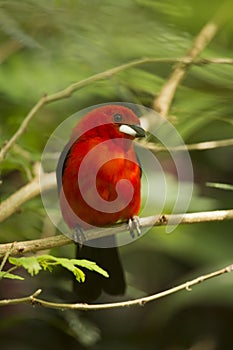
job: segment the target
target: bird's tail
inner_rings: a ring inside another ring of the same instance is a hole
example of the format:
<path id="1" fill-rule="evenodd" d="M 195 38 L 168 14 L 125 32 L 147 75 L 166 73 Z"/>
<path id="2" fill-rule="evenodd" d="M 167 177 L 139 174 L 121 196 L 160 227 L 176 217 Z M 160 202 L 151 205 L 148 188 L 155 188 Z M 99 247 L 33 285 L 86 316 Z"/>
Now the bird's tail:
<path id="1" fill-rule="evenodd" d="M 117 247 L 111 248 L 99 248 L 85 245 L 81 247 L 77 246 L 76 255 L 77 259 L 85 259 L 96 262 L 99 266 L 108 272 L 110 278 L 107 278 L 93 271 L 85 270 L 85 274 L 86 278 L 84 283 L 75 283 L 74 289 L 76 297 L 80 302 L 89 302 L 94 300 L 98 298 L 103 290 L 110 295 L 117 295 L 124 294 L 126 286 L 124 274 Z M 114 239 L 114 237 L 108 237 L 110 240 Z"/>

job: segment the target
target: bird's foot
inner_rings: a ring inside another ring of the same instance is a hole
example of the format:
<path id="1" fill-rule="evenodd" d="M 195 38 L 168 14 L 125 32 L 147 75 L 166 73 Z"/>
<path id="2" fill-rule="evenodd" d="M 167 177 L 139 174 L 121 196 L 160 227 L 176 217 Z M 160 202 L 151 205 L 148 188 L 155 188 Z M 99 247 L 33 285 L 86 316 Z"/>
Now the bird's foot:
<path id="1" fill-rule="evenodd" d="M 86 237 L 84 231 L 81 226 L 77 225 L 76 225 L 73 230 L 72 234 L 72 238 L 74 241 L 74 242 L 79 244 L 80 248 L 82 247 L 84 242 L 86 241 Z"/>
<path id="2" fill-rule="evenodd" d="M 138 216 L 133 216 L 133 217 L 129 219 L 128 223 L 128 227 L 130 232 L 131 237 L 134 238 L 135 238 L 135 231 L 138 237 L 139 236 L 141 235 L 141 227 L 140 223 L 139 218 Z"/>

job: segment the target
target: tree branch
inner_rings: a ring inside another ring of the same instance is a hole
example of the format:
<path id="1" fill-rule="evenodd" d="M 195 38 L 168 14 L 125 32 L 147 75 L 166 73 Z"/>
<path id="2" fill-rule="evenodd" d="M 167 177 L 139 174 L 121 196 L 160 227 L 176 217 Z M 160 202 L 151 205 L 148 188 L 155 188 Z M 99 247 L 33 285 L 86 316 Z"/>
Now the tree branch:
<path id="1" fill-rule="evenodd" d="M 16 142 L 21 135 L 25 132 L 27 127 L 29 123 L 35 115 L 43 106 L 47 104 L 61 99 L 70 97 L 75 91 L 91 84 L 96 81 L 102 80 L 110 77 L 124 70 L 138 65 L 149 61 L 152 59 L 145 58 L 136 60 L 129 63 L 118 66 L 113 68 L 94 75 L 90 77 L 70 85 L 64 89 L 59 91 L 56 93 L 49 95 L 44 95 L 34 106 L 29 112 L 13 136 L 5 143 L 0 151 L 0 162 L 3 161 L 7 153 Z"/>
<path id="2" fill-rule="evenodd" d="M 203 65 L 208 64 L 233 64 L 233 59 L 223 58 L 204 59 L 194 60 L 190 61 L 189 57 L 170 59 L 172 58 L 150 58 L 146 57 L 144 58 L 138 59 L 130 62 L 107 70 L 75 83 L 70 85 L 64 89 L 50 95 L 44 95 L 33 107 L 26 116 L 13 136 L 7 141 L 3 145 L 0 151 L 0 163 L 3 161 L 8 151 L 12 148 L 19 138 L 26 130 L 28 125 L 32 119 L 41 108 L 45 105 L 55 101 L 70 97 L 74 92 L 97 81 L 103 80 L 108 78 L 125 70 L 136 66 L 148 63 L 177 63 L 184 66 L 191 64 Z M 163 95 L 162 91 L 160 95 Z"/>
<path id="3" fill-rule="evenodd" d="M 161 89 L 159 94 L 154 101 L 153 108 L 160 114 L 164 117 L 166 117 L 173 99 L 178 86 L 181 82 L 185 76 L 190 65 L 193 61 L 203 50 L 209 43 L 213 39 L 220 27 L 226 19 L 223 15 L 225 12 L 227 3 L 224 4 L 219 10 L 217 14 L 207 23 L 204 26 L 194 40 L 192 46 L 188 51 L 182 62 L 178 62 L 170 76 Z"/>
<path id="4" fill-rule="evenodd" d="M 233 146 L 233 140 L 232 138 L 230 139 L 216 140 L 200 142 L 192 144 L 188 144 L 167 148 L 161 145 L 150 142 L 147 142 L 143 140 L 136 141 L 138 145 L 157 152 L 160 151 L 182 151 L 186 150 L 191 151 L 200 151 L 213 149 L 217 148 L 228 147 Z"/>
<path id="5" fill-rule="evenodd" d="M 204 212 L 189 213 L 181 214 L 159 215 L 140 218 L 140 224 L 142 228 L 160 226 L 168 225 L 185 224 L 190 224 L 208 222 L 215 222 L 227 220 L 233 220 L 233 209 L 228 210 L 224 210 Z M 64 235 L 60 235 L 52 237 L 48 237 L 40 239 L 27 241 L 15 242 L 11 250 L 11 255 L 17 255 L 24 254 L 66 245 L 68 244 L 75 243 L 71 239 Z M 85 231 L 85 236 L 86 240 L 94 239 L 108 236 L 117 234 L 121 232 L 128 231 L 128 224 L 117 224 L 110 227 L 93 229 Z M 0 256 L 5 254 L 11 247 L 12 243 L 0 244 Z"/>
<path id="6" fill-rule="evenodd" d="M 18 190 L 5 200 L 0 203 L 0 222 L 4 221 L 6 219 L 18 210 L 21 206 L 24 203 L 40 194 L 39 174 L 37 173 L 31 182 L 30 182 Z M 55 175 L 54 173 L 49 173 L 44 175 L 43 180 L 43 185 L 42 190 L 46 190 L 56 186 Z M 37 164 L 37 167 L 39 167 L 39 164 Z"/>
<path id="7" fill-rule="evenodd" d="M 39 305 L 47 308 L 56 309 L 62 309 L 81 310 L 85 311 L 92 310 L 102 310 L 120 308 L 132 306 L 142 306 L 148 303 L 183 290 L 192 291 L 191 287 L 201 283 L 207 280 L 233 271 L 233 264 L 224 268 L 202 276 L 200 276 L 190 281 L 184 283 L 177 286 L 158 293 L 144 297 L 132 300 L 122 301 L 124 302 L 118 302 L 98 304 L 75 303 L 71 304 L 63 303 L 57 303 L 37 298 L 37 296 L 43 291 L 40 289 L 36 291 L 36 292 L 29 296 L 21 298 L 0 300 L 0 306 L 6 306 L 18 304 L 26 304 Z"/>

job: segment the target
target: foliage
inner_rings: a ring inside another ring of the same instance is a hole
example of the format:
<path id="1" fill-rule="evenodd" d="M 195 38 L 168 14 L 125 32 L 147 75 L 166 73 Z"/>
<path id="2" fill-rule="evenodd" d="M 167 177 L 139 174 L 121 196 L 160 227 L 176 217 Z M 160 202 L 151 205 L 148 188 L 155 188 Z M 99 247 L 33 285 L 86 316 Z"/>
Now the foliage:
<path id="1" fill-rule="evenodd" d="M 47 270 L 51 272 L 55 266 L 59 266 L 59 265 L 73 273 L 75 277 L 78 282 L 85 282 L 85 273 L 76 266 L 77 265 L 98 273 L 104 276 L 104 277 L 108 277 L 108 274 L 94 262 L 82 259 L 74 259 L 60 258 L 50 255 L 41 255 L 39 256 L 23 257 L 19 258 L 11 257 L 9 258 L 9 262 L 14 265 L 18 267 L 22 267 L 27 270 L 30 275 L 33 276 L 37 275 L 41 270 Z M 12 275 L 6 273 L 3 277 L 7 278 L 11 278 Z"/>
<path id="2" fill-rule="evenodd" d="M 221 3 L 217 0 L 210 3 L 199 0 L 160 1 L 146 0 L 45 1 L 25 0 L 18 2 L 14 0 L 0 0 L 0 105 L 0 143 L 8 140 L 17 129 L 28 112 L 43 94 L 53 93 L 71 84 L 94 74 L 141 57 L 175 58 L 184 56 L 191 46 L 196 35 L 218 10 Z M 155 349 L 228 349 L 232 343 L 231 321 L 233 304 L 232 291 L 232 276 L 229 274 L 194 288 L 192 292 L 178 294 L 142 308 L 113 311 L 91 315 L 80 316 L 76 313 L 57 312 L 23 306 L 1 310 L 3 321 L 0 325 L 1 347 L 5 349 L 50 349 L 49 339 L 58 350 L 65 347 L 76 348 L 82 342 L 94 349 Z M 132 298 L 162 290 L 205 273 L 232 263 L 232 222 L 213 224 L 199 224 L 179 227 L 171 234 L 166 234 L 163 228 L 155 228 L 135 243 L 122 248 L 121 253 L 127 274 L 128 296 Z M 157 62 L 132 68 L 103 81 L 94 83 L 80 90 L 70 98 L 46 106 L 33 118 L 24 134 L 0 166 L 2 184 L 0 188 L 1 201 L 13 193 L 32 177 L 33 163 L 38 160 L 51 133 L 66 118 L 81 109 L 95 104 L 112 101 L 122 101 L 142 104 L 150 107 L 173 68 L 173 64 Z M 210 64 L 190 67 L 177 91 L 167 119 L 174 124 L 186 143 L 194 143 L 232 138 L 233 121 L 232 117 L 233 101 L 232 65 Z M 194 171 L 195 187 L 189 211 L 226 209 L 232 207 L 232 146 L 202 151 L 190 151 Z M 22 205 L 21 210 L 1 224 L 0 237 L 1 242 L 10 242 L 44 237 L 55 229 L 46 221 L 47 215 L 38 197 Z M 9 279 L 16 275 L 11 272 L 2 272 L 0 296 L 4 298 L 15 297 L 43 287 L 50 300 L 69 300 L 71 288 L 70 279 L 58 269 L 51 274 L 40 274 L 35 278 L 23 282 Z M 96 265 L 81 264 L 73 259 L 73 247 L 68 246 L 52 250 L 53 257 L 39 262 L 40 257 L 19 258 L 16 264 L 28 264 L 28 269 L 35 273 L 42 269 L 60 265 L 76 273 L 81 281 L 83 276 L 79 266 L 100 271 Z M 233 30 L 232 21 L 228 21 L 218 32 L 214 39 L 201 55 L 205 58 L 233 57 Z M 176 184 L 176 175 L 166 154 L 157 154 L 168 174 L 168 198 L 165 211 L 170 211 Z M 89 317 L 94 324 L 94 333 L 82 326 Z M 154 193 L 152 212 L 156 213 L 158 194 Z M 233 1 L 227 1 L 226 14 L 233 12 Z M 83 331 L 89 340 L 82 340 Z M 54 256 L 67 256 L 66 260 Z"/>
<path id="3" fill-rule="evenodd" d="M 18 275 L 3 271 L 0 271 L 0 281 L 3 277 L 4 278 L 19 280 L 24 280 L 24 278 Z"/>

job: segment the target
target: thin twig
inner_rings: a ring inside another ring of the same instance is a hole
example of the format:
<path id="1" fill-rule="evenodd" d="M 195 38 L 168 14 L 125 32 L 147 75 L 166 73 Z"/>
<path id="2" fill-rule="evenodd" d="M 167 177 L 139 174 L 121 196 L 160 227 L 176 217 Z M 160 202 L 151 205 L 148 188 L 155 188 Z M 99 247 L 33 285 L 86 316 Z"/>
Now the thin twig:
<path id="1" fill-rule="evenodd" d="M 227 64 L 232 65 L 233 63 L 233 59 L 227 58 L 214 58 L 210 59 L 200 58 L 201 59 L 196 59 L 192 61 L 192 64 L 197 65 L 214 64 Z M 179 61 L 182 62 L 182 59 Z"/>
<path id="2" fill-rule="evenodd" d="M 150 58 L 146 57 L 144 58 L 138 59 L 130 62 L 107 70 L 75 83 L 70 85 L 64 89 L 50 95 L 44 95 L 33 107 L 26 116 L 13 136 L 9 140 L 5 142 L 0 151 L 0 163 L 3 161 L 7 153 L 13 146 L 17 141 L 21 135 L 25 132 L 29 123 L 39 110 L 45 105 L 52 102 L 66 98 L 70 97 L 74 92 L 84 87 L 89 85 L 94 82 L 106 79 L 127 69 L 140 65 L 148 63 L 178 63 L 182 65 L 186 65 L 191 63 L 199 65 L 212 64 L 233 64 L 233 59 L 224 58 L 202 59 L 190 61 L 190 59 L 186 57 L 182 58 Z"/>
<path id="3" fill-rule="evenodd" d="M 140 224 L 142 228 L 146 228 L 151 227 L 168 225 L 185 224 L 190 224 L 208 222 L 215 222 L 227 220 L 233 220 L 233 209 L 228 210 L 224 210 L 204 212 L 189 213 L 181 214 L 159 215 L 140 218 Z M 71 239 L 64 235 L 60 235 L 53 237 L 48 237 L 40 239 L 27 241 L 15 242 L 10 255 L 16 255 L 25 254 L 30 252 L 34 252 L 46 249 L 49 249 L 74 243 Z M 93 229 L 85 231 L 85 238 L 88 240 L 118 234 L 125 231 L 128 231 L 128 224 L 117 224 L 110 227 Z M 0 256 L 5 254 L 9 249 L 12 243 L 0 244 Z"/>
<path id="4" fill-rule="evenodd" d="M 129 63 L 118 66 L 113 68 L 94 75 L 88 78 L 75 83 L 70 85 L 66 88 L 55 93 L 50 95 L 44 95 L 34 106 L 29 112 L 13 136 L 5 143 L 0 151 L 0 162 L 3 161 L 7 153 L 16 142 L 21 135 L 25 132 L 28 125 L 31 120 L 34 116 L 43 106 L 47 104 L 61 99 L 70 97 L 75 91 L 91 84 L 96 81 L 102 80 L 111 77 L 111 76 L 131 67 L 136 66 L 140 64 L 145 63 L 151 59 L 145 58 L 136 60 Z"/>
<path id="5" fill-rule="evenodd" d="M 155 99 L 153 104 L 153 108 L 164 117 L 166 117 L 178 86 L 181 82 L 185 76 L 190 65 L 193 61 L 204 49 L 214 37 L 226 18 L 224 20 L 223 14 L 225 11 L 227 3 L 223 3 L 225 4 L 219 9 L 217 14 L 207 23 L 204 26 L 194 40 L 191 47 L 188 51 L 185 57 L 183 62 L 178 62 L 170 76 L 166 81 L 161 90 L 159 94 Z"/>
<path id="6" fill-rule="evenodd" d="M 186 145 L 186 149 L 190 151 L 197 150 L 208 150 L 217 148 L 233 146 L 233 139 L 225 139 L 223 140 L 217 140 L 201 142 L 192 144 L 188 144 Z M 177 150 L 181 149 L 182 146 L 177 146 L 176 149 Z"/>
<path id="7" fill-rule="evenodd" d="M 166 290 L 158 293 L 137 299 L 118 302 L 98 304 L 93 304 L 75 303 L 71 304 L 65 303 L 58 303 L 49 301 L 42 299 L 36 297 L 43 291 L 40 289 L 36 291 L 36 292 L 29 296 L 21 298 L 0 300 L 0 306 L 6 306 L 18 304 L 26 304 L 39 305 L 48 308 L 65 310 L 63 309 L 80 310 L 86 311 L 91 310 L 102 310 L 120 308 L 134 306 L 143 306 L 148 303 L 164 297 L 178 292 L 182 290 L 191 291 L 191 287 L 201 283 L 207 280 L 233 271 L 233 264 L 226 267 L 208 274 L 203 275 L 172 288 Z"/>
<path id="8" fill-rule="evenodd" d="M 142 140 L 141 140 L 137 142 L 139 145 L 156 152 L 161 151 L 200 151 L 213 149 L 217 148 L 228 147 L 233 146 L 233 139 L 231 138 L 232 139 L 217 140 L 200 142 L 192 144 L 188 144 L 171 147 L 167 147 L 167 148 L 161 145 L 150 142 L 146 142 Z"/>
<path id="9" fill-rule="evenodd" d="M 10 256 L 13 250 L 14 244 L 14 242 L 9 245 L 9 249 L 6 251 L 1 263 L 0 268 L 0 273 L 3 269 L 3 268 L 5 265 L 9 256 Z"/>
<path id="10" fill-rule="evenodd" d="M 25 132 L 28 125 L 28 124 L 32 118 L 37 112 L 45 103 L 45 99 L 46 97 L 45 96 L 41 98 L 31 110 L 25 118 L 18 129 L 17 130 L 13 135 L 9 141 L 5 142 L 0 152 L 0 161 L 1 163 L 4 159 L 7 153 L 16 142 L 21 135 Z"/>

